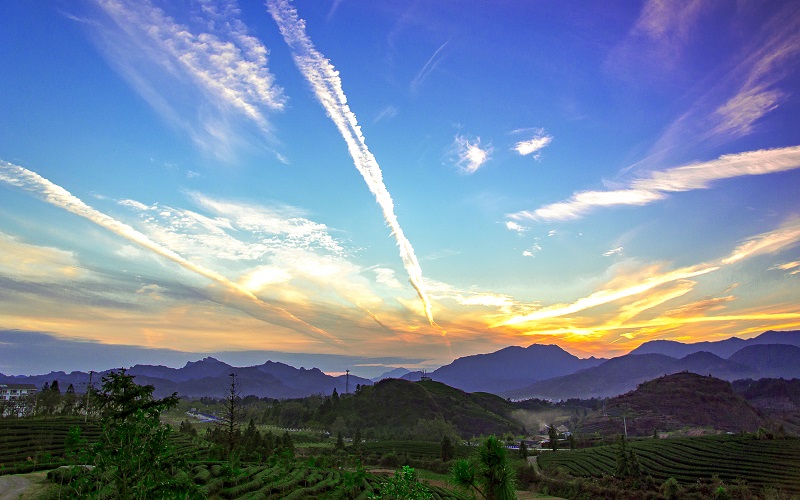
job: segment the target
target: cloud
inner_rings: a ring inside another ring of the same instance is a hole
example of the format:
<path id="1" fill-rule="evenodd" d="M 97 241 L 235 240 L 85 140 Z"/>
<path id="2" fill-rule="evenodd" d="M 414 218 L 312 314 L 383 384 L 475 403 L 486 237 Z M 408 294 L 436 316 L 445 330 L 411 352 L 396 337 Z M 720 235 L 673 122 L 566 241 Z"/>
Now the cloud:
<path id="1" fill-rule="evenodd" d="M 787 275 L 792 276 L 800 274 L 800 261 L 793 261 L 789 262 L 770 267 L 769 270 L 776 270 L 789 271 Z"/>
<path id="2" fill-rule="evenodd" d="M 528 231 L 530 229 L 526 227 L 521 225 L 516 222 L 512 221 L 507 221 L 506 220 L 505 225 L 508 230 L 513 231 L 521 235 Z"/>
<path id="3" fill-rule="evenodd" d="M 474 142 L 461 135 L 457 135 L 454 139 L 453 149 L 457 158 L 456 165 L 459 169 L 461 173 L 469 175 L 474 173 L 486 163 L 490 158 L 493 149 L 491 145 L 482 148 L 480 144 L 480 138 L 476 138 Z"/>
<path id="4" fill-rule="evenodd" d="M 610 207 L 620 205 L 628 205 L 641 206 L 666 198 L 666 193 L 709 188 L 714 181 L 753 175 L 761 175 L 786 171 L 800 167 L 800 146 L 754 151 L 735 154 L 724 155 L 715 160 L 694 163 L 666 170 L 651 172 L 649 176 L 631 181 L 628 188 L 608 191 L 586 191 L 576 193 L 568 200 L 544 206 L 534 211 L 522 211 L 506 215 L 513 220 L 528 220 L 561 221 L 577 219 L 600 207 Z"/>
<path id="5" fill-rule="evenodd" d="M 763 254 L 773 254 L 796 245 L 800 240 L 800 217 L 787 220 L 777 229 L 751 237 L 739 245 L 728 255 L 716 260 L 674 270 L 662 272 L 656 268 L 650 268 L 634 276 L 628 276 L 611 283 L 605 288 L 568 304 L 558 304 L 537 309 L 529 313 L 508 318 L 493 326 L 515 325 L 567 316 L 592 308 L 645 293 L 672 282 L 686 280 L 713 272 L 734 263 Z"/>
<path id="6" fill-rule="evenodd" d="M 0 232 L 0 274 L 30 281 L 47 281 L 51 282 L 76 279 L 85 273 L 72 253 L 55 248 L 32 245 L 21 241 L 13 236 Z"/>
<path id="7" fill-rule="evenodd" d="M 538 243 L 534 243 L 529 249 L 522 251 L 522 255 L 526 257 L 535 257 L 542 249 L 542 248 Z"/>
<path id="8" fill-rule="evenodd" d="M 750 238 L 735 248 L 733 252 L 720 261 L 724 264 L 731 264 L 752 257 L 765 254 L 773 254 L 783 250 L 787 247 L 795 245 L 800 239 L 800 218 L 793 218 L 784 223 L 776 230 L 758 235 Z"/>
<path id="9" fill-rule="evenodd" d="M 92 208 L 66 190 L 35 173 L 22 167 L 0 160 L 0 180 L 41 197 L 44 201 L 84 218 L 192 272 L 222 285 L 239 300 L 235 302 L 226 301 L 244 312 L 269 323 L 286 327 L 327 342 L 340 343 L 337 338 L 322 330 L 301 320 L 282 308 L 264 302 L 244 287 L 219 273 L 190 261 L 180 255 L 172 249 L 155 241 L 132 227 Z"/>
<path id="10" fill-rule="evenodd" d="M 339 130 L 346 143 L 356 167 L 361 174 L 382 210 L 385 221 L 389 226 L 396 240 L 403 263 L 409 275 L 409 280 L 423 304 L 424 312 L 430 323 L 434 323 L 431 304 L 424 287 L 422 271 L 411 243 L 405 236 L 394 212 L 394 203 L 383 181 L 381 169 L 374 156 L 368 149 L 355 115 L 349 108 L 339 75 L 330 61 L 317 51 L 305 31 L 305 22 L 299 18 L 295 9 L 286 0 L 269 0 L 267 4 L 268 10 L 277 24 L 285 41 L 292 51 L 295 64 L 308 81 L 322 106 Z"/>
<path id="11" fill-rule="evenodd" d="M 376 275 L 376 282 L 393 289 L 401 289 L 403 286 L 401 282 L 397 280 L 395 271 L 393 269 L 383 268 L 374 268 L 373 270 Z"/>
<path id="12" fill-rule="evenodd" d="M 417 92 L 419 88 L 427 78 L 436 68 L 443 58 L 442 52 L 449 43 L 450 40 L 446 41 L 436 49 L 433 54 L 423 66 L 422 68 L 411 82 L 410 87 L 412 93 Z"/>
<path id="13" fill-rule="evenodd" d="M 645 205 L 653 201 L 663 199 L 664 195 L 645 190 L 626 189 L 613 191 L 587 191 L 575 193 L 572 198 L 566 201 L 543 206 L 533 211 L 522 211 L 506 215 L 511 219 L 520 220 L 563 221 L 577 219 L 591 212 L 597 207 L 604 207 L 620 205 L 633 205 L 640 206 Z"/>
<path id="14" fill-rule="evenodd" d="M 287 98 L 266 66 L 268 51 L 258 39 L 249 35 L 245 26 L 238 18 L 240 14 L 234 3 L 226 3 L 221 9 L 212 2 L 202 2 L 202 12 L 194 13 L 193 25 L 181 24 L 147 0 L 132 2 L 117 0 L 96 0 L 96 4 L 105 15 L 89 24 L 98 38 L 98 47 L 141 96 L 169 121 L 186 130 L 198 145 L 209 151 L 227 151 L 238 140 L 229 119 L 236 114 L 245 116 L 266 133 L 271 129 L 265 112 L 283 110 Z M 186 119 L 187 109 L 196 119 Z"/>
<path id="15" fill-rule="evenodd" d="M 622 246 L 615 248 L 603 253 L 603 256 L 607 256 L 606 257 L 614 255 L 621 254 L 623 250 Z"/>
<path id="16" fill-rule="evenodd" d="M 396 106 L 390 105 L 382 109 L 378 116 L 374 119 L 374 123 L 377 123 L 383 120 L 390 120 L 399 114 L 399 110 Z"/>
<path id="17" fill-rule="evenodd" d="M 766 23 L 764 30 L 765 38 L 756 49 L 744 56 L 740 56 L 741 61 L 732 72 L 742 80 L 735 94 L 715 110 L 716 125 L 712 131 L 713 134 L 729 134 L 734 137 L 744 136 L 752 131 L 755 123 L 758 119 L 777 108 L 781 102 L 789 96 L 789 92 L 777 87 L 778 83 L 786 74 L 785 69 L 797 64 L 797 57 L 800 52 L 800 15 L 795 8 L 791 7 L 787 10 L 782 10 Z"/>
<path id="18" fill-rule="evenodd" d="M 539 129 L 530 140 L 518 142 L 513 149 L 517 151 L 519 154 L 524 156 L 536 153 L 533 158 L 538 159 L 540 155 L 538 152 L 550 144 L 553 138 L 553 137 L 546 134 L 543 129 Z"/>

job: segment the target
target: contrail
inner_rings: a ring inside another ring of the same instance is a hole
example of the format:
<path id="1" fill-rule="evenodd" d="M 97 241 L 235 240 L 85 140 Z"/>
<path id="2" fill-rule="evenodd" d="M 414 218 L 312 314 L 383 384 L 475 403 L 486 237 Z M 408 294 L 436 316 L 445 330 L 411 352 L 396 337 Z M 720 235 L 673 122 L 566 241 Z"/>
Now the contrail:
<path id="1" fill-rule="evenodd" d="M 330 61 L 317 51 L 305 31 L 305 22 L 299 18 L 296 10 L 285 0 L 269 0 L 266 6 L 277 24 L 285 41 L 292 51 L 295 64 L 311 85 L 319 101 L 343 136 L 356 167 L 361 174 L 382 210 L 386 222 L 389 226 L 400 250 L 400 256 L 409 275 L 410 282 L 423 302 L 426 318 L 435 326 L 431 303 L 424 289 L 422 272 L 412 246 L 404 234 L 397 220 L 392 199 L 383 181 L 380 167 L 372 153 L 368 149 L 355 115 L 349 108 L 339 75 Z"/>
<path id="2" fill-rule="evenodd" d="M 264 302 L 249 290 L 214 271 L 189 261 L 172 250 L 154 241 L 144 234 L 129 226 L 89 206 L 65 189 L 55 184 L 34 172 L 19 166 L 0 160 L 0 180 L 30 192 L 36 193 L 49 203 L 80 216 L 122 237 L 178 264 L 188 270 L 221 284 L 238 296 L 248 299 L 249 304 L 229 304 L 245 313 L 263 321 L 292 329 L 296 331 L 333 344 L 342 344 L 339 339 L 325 331 L 307 323 L 284 309 Z M 268 316 L 261 314 L 268 311 Z M 255 310 L 250 306 L 256 306 Z"/>

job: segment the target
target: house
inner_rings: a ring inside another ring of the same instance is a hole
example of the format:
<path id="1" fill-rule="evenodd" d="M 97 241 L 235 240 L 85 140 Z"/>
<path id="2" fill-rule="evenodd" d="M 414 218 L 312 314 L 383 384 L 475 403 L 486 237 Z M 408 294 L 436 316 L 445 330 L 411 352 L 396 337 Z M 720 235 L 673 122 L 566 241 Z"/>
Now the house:
<path id="1" fill-rule="evenodd" d="M 36 393 L 38 388 L 33 384 L 0 384 L 0 400 L 8 401 L 10 400 L 23 399 Z"/>
<path id="2" fill-rule="evenodd" d="M 0 384 L 0 416 L 23 416 L 29 413 L 33 407 L 33 401 L 29 405 L 28 399 L 34 397 L 38 390 L 34 384 Z"/>

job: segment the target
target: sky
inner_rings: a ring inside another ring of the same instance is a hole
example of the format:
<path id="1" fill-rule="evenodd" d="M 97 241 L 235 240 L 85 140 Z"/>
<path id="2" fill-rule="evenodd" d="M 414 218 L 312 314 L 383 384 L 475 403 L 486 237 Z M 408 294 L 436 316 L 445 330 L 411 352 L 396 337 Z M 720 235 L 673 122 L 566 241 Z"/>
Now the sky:
<path id="1" fill-rule="evenodd" d="M 557 344 L 577 356 L 620 356 L 648 340 L 696 342 L 800 328 L 800 8 L 795 1 L 647 0 L 639 2 L 281 0 L 56 1 L 0 3 L 0 337 L 0 372 L 25 374 L 41 368 L 30 359 L 42 355 L 52 369 L 102 369 L 140 356 L 178 365 L 211 352 L 235 362 L 257 358 L 326 360 L 326 370 L 371 375 L 391 367 L 432 368 L 466 355 L 491 352 L 510 345 Z"/>

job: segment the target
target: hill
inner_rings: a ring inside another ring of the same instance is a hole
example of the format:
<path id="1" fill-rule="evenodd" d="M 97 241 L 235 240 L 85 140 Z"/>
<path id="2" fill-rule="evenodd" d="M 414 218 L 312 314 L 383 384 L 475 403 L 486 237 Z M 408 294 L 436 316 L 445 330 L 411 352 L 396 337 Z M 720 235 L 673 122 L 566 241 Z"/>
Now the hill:
<path id="1" fill-rule="evenodd" d="M 654 430 L 669 431 L 693 427 L 711 428 L 716 430 L 734 432 L 744 431 L 755 432 L 763 423 L 763 419 L 745 399 L 734 391 L 730 383 L 716 378 L 685 372 L 664 376 L 643 383 L 635 390 L 607 401 L 603 410 L 590 414 L 582 423 L 580 429 L 582 433 L 599 432 L 604 435 L 624 432 L 626 425 L 628 435 L 651 435 Z"/>
<path id="2" fill-rule="evenodd" d="M 486 393 L 467 393 L 439 382 L 430 381 L 412 382 L 400 379 L 384 379 L 371 386 L 361 387 L 359 391 L 348 397 L 342 397 L 320 408 L 318 419 L 323 426 L 330 429 L 339 418 L 351 428 L 361 428 L 363 433 L 368 431 L 376 435 L 400 439 L 412 432 L 429 432 L 434 440 L 441 439 L 441 434 L 452 430 L 466 438 L 476 435 L 487 434 L 521 433 L 521 425 L 510 417 L 514 408 L 511 403 L 497 396 Z"/>

